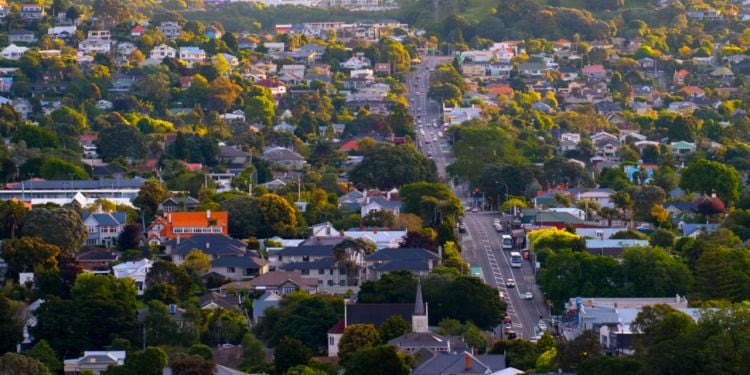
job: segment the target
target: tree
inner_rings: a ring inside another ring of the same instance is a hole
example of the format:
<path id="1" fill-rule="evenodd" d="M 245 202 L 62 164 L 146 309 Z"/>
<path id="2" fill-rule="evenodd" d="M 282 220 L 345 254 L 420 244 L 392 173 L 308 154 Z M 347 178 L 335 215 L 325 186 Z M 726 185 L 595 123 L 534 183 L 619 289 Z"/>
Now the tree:
<path id="1" fill-rule="evenodd" d="M 167 355 L 160 347 L 148 346 L 145 350 L 133 353 L 129 353 L 123 366 L 111 366 L 107 371 L 107 375 L 122 375 L 131 374 L 158 375 L 162 374 L 163 370 L 167 365 Z"/>
<path id="2" fill-rule="evenodd" d="M 49 375 L 50 373 L 49 369 L 40 361 L 31 357 L 11 352 L 7 352 L 0 357 L 0 373 L 7 375 Z"/>
<path id="3" fill-rule="evenodd" d="M 661 248 L 635 247 L 622 251 L 621 273 L 624 277 L 624 283 L 621 294 L 643 297 L 686 295 L 692 282 L 692 275 L 687 266 L 682 261 L 671 256 Z"/>
<path id="4" fill-rule="evenodd" d="M 260 197 L 257 205 L 260 216 L 260 223 L 256 235 L 261 238 L 268 238 L 278 235 L 287 235 L 292 233 L 297 225 L 296 209 L 283 198 L 277 195 L 268 193 Z"/>
<path id="5" fill-rule="evenodd" d="M 705 159 L 699 159 L 684 168 L 681 175 L 680 183 L 680 187 L 689 192 L 709 194 L 715 191 L 719 198 L 726 202 L 735 202 L 739 197 L 741 186 L 741 180 L 738 171 L 730 166 L 717 162 L 710 161 Z"/>
<path id="6" fill-rule="evenodd" d="M 156 261 L 151 268 L 146 277 L 146 285 L 148 285 L 147 294 L 152 288 L 161 289 L 165 285 L 176 289 L 176 296 L 181 300 L 188 298 L 193 288 L 193 282 L 185 270 L 186 269 L 176 266 L 173 262 L 160 261 Z M 162 293 L 154 293 L 151 297 L 161 300 L 166 303 L 168 302 L 160 298 Z M 167 292 L 168 296 L 172 292 Z"/>
<path id="7" fill-rule="evenodd" d="M 195 279 L 197 279 L 208 271 L 211 265 L 211 257 L 198 249 L 192 249 L 186 256 L 181 266 L 187 273 Z"/>
<path id="8" fill-rule="evenodd" d="M 339 342 L 339 349 L 338 354 L 342 364 L 346 366 L 351 357 L 358 351 L 371 348 L 379 345 L 381 341 L 378 332 L 372 324 L 351 324 L 345 328 L 344 332 Z"/>
<path id="9" fill-rule="evenodd" d="M 437 177 L 437 171 L 434 162 L 421 154 L 412 145 L 401 145 L 393 146 L 382 144 L 378 144 L 371 150 L 364 154 L 362 162 L 356 165 L 349 173 L 349 177 L 355 185 L 366 187 L 376 187 L 380 189 L 387 190 L 411 183 L 421 181 L 434 182 Z"/>
<path id="10" fill-rule="evenodd" d="M 2 257 L 8 264 L 8 272 L 12 277 L 17 279 L 19 272 L 26 272 L 57 271 L 58 267 L 57 257 L 60 255 L 60 248 L 33 237 L 23 237 L 16 239 L 10 239 L 2 242 Z"/>
<path id="11" fill-rule="evenodd" d="M 557 348 L 558 355 L 557 362 L 562 369 L 566 371 L 575 371 L 580 364 L 590 358 L 602 355 L 601 350 L 601 345 L 597 334 L 593 330 L 588 330 L 573 340 L 565 343 L 559 344 Z"/>
<path id="12" fill-rule="evenodd" d="M 208 91 L 206 106 L 211 111 L 216 111 L 222 113 L 226 112 L 235 102 L 242 91 L 242 89 L 239 85 L 224 77 L 218 77 L 210 83 Z"/>
<path id="13" fill-rule="evenodd" d="M 676 237 L 674 233 L 665 229 L 658 228 L 651 234 L 650 243 L 651 246 L 664 248 L 669 249 L 673 247 L 675 243 Z"/>
<path id="14" fill-rule="evenodd" d="M 363 349 L 356 352 L 348 362 L 346 368 L 348 373 L 357 374 L 380 375 L 406 375 L 410 373 L 406 355 L 399 353 L 394 346 L 384 345 Z"/>
<path id="15" fill-rule="evenodd" d="M 261 223 L 260 215 L 258 209 L 258 203 L 257 199 L 244 196 L 232 198 L 222 201 L 220 204 L 223 210 L 227 211 L 229 216 L 228 229 L 229 235 L 236 238 L 249 238 L 256 234 Z"/>
<path id="16" fill-rule="evenodd" d="M 155 214 L 159 206 L 167 197 L 167 193 L 164 187 L 159 182 L 154 179 L 149 179 L 142 185 L 137 196 L 133 200 L 133 204 L 140 209 L 145 220 L 150 220 Z"/>
<path id="17" fill-rule="evenodd" d="M 0 352 L 10 352 L 15 350 L 17 343 L 21 341 L 23 337 L 22 334 L 22 329 L 11 307 L 10 300 L 3 296 L 0 296 Z"/>
<path id="18" fill-rule="evenodd" d="M 180 342 L 179 329 L 177 322 L 172 317 L 166 305 L 156 300 L 150 300 L 147 305 L 148 311 L 145 315 L 143 322 L 146 342 L 151 345 L 167 345 L 172 344 L 177 345 L 184 344 Z"/>
<path id="19" fill-rule="evenodd" d="M 48 368 L 51 373 L 59 373 L 63 368 L 62 362 L 58 359 L 54 350 L 46 340 L 40 340 L 30 349 L 23 354 L 41 362 Z"/>
<path id="20" fill-rule="evenodd" d="M 97 150 L 104 161 L 110 161 L 119 157 L 131 158 L 135 160 L 141 160 L 147 155 L 147 148 L 145 139 L 141 132 L 134 126 L 126 125 L 116 125 L 111 127 L 106 128 L 101 131 L 97 140 Z"/>
<path id="21" fill-rule="evenodd" d="M 35 208 L 26 215 L 23 230 L 23 235 L 31 237 L 37 237 L 45 242 L 59 247 L 61 257 L 72 257 L 79 249 L 81 245 L 87 237 L 87 230 L 83 222 L 79 213 L 71 209 L 65 208 L 50 209 L 40 208 Z"/>
<path id="22" fill-rule="evenodd" d="M 27 125 L 20 125 L 12 136 L 13 143 L 18 143 L 23 140 L 29 148 L 53 148 L 58 146 L 58 141 L 57 136 L 53 131 L 39 126 Z"/>
<path id="23" fill-rule="evenodd" d="M 74 179 L 81 180 L 88 179 L 88 173 L 83 169 L 77 165 L 56 157 L 48 157 L 45 161 L 39 171 L 40 177 L 52 180 L 67 180 Z"/>
<path id="24" fill-rule="evenodd" d="M 138 249 L 140 245 L 141 235 L 141 225 L 135 224 L 128 224 L 124 226 L 123 230 L 118 237 L 117 245 L 120 251 L 124 251 L 132 249 Z"/>
<path id="25" fill-rule="evenodd" d="M 188 355 L 197 355 L 203 357 L 204 359 L 211 360 L 213 359 L 213 354 L 212 349 L 208 346 L 204 344 L 193 344 L 188 350 Z"/>
<path id="26" fill-rule="evenodd" d="M 243 357 L 243 367 L 256 368 L 265 364 L 266 352 L 261 341 L 253 335 L 249 333 L 244 336 L 242 341 Z"/>
<path id="27" fill-rule="evenodd" d="M 7 200 L 3 201 L 0 201 L 0 223 L 0 229 L 2 234 L 1 238 L 15 238 L 17 230 L 18 231 L 25 216 L 30 211 L 24 206 L 23 202 L 11 200 Z"/>
<path id="28" fill-rule="evenodd" d="M 279 375 L 285 374 L 288 369 L 295 366 L 307 364 L 311 357 L 310 350 L 299 340 L 285 336 L 280 341 L 274 352 L 274 374 Z"/>
<path id="29" fill-rule="evenodd" d="M 184 354 L 180 354 L 172 358 L 170 365 L 173 375 L 198 375 L 213 374 L 215 366 L 212 360 L 208 360 L 198 355 L 190 356 Z"/>
<path id="30" fill-rule="evenodd" d="M 378 329 L 378 334 L 381 339 L 383 343 L 387 343 L 391 339 L 401 336 L 411 331 L 411 327 L 409 323 L 404 320 L 400 315 L 392 315 L 384 321 Z"/>
<path id="31" fill-rule="evenodd" d="M 404 212 L 420 215 L 424 223 L 429 223 L 436 227 L 446 218 L 453 222 L 453 218 L 461 214 L 462 210 L 461 203 L 447 185 L 440 183 L 432 183 L 421 181 L 402 186 L 399 192 L 399 197 L 404 203 Z"/>
<path id="32" fill-rule="evenodd" d="M 50 117 L 53 123 L 67 126 L 73 129 L 79 134 L 84 131 L 87 127 L 87 122 L 85 116 L 79 112 L 67 106 L 63 106 L 50 113 Z"/>
<path id="33" fill-rule="evenodd" d="M 598 182 L 601 188 L 610 188 L 617 191 L 622 190 L 632 185 L 627 175 L 621 168 L 611 167 L 613 168 L 603 168 L 600 173 L 598 178 Z"/>
<path id="34" fill-rule="evenodd" d="M 111 20 L 112 24 L 118 24 L 129 18 L 131 14 L 127 3 L 123 0 L 95 0 L 93 3 L 93 10 L 95 15 L 99 18 Z"/>
<path id="35" fill-rule="evenodd" d="M 256 121 L 266 126 L 271 126 L 276 112 L 276 106 L 272 95 L 269 89 L 261 86 L 253 85 L 250 90 L 249 95 L 246 100 L 245 112 L 247 121 Z"/>
<path id="36" fill-rule="evenodd" d="M 513 165 L 523 164 L 523 158 L 514 146 L 510 135 L 503 129 L 496 127 L 462 127 L 458 133 L 458 140 L 453 146 L 453 152 L 456 159 L 452 164 L 447 167 L 447 172 L 452 176 L 468 180 L 472 186 L 479 186 L 483 171 L 487 166 L 500 164 Z M 490 182 L 494 184 L 494 179 Z"/>

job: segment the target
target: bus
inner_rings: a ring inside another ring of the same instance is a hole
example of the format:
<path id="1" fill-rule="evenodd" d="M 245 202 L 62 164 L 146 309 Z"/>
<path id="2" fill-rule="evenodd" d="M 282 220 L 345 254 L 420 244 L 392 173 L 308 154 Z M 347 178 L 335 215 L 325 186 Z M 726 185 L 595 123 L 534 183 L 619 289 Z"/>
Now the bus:
<path id="1" fill-rule="evenodd" d="M 511 258 L 511 267 L 514 268 L 521 268 L 522 266 L 522 257 L 520 253 L 518 252 L 511 252 L 510 256 Z"/>

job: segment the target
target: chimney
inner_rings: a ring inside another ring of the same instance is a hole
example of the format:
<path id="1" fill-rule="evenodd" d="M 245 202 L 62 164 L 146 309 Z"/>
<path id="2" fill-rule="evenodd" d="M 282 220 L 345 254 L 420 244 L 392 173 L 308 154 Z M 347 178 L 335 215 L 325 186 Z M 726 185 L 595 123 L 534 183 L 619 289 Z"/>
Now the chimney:
<path id="1" fill-rule="evenodd" d="M 375 226 L 373 228 L 373 233 L 376 234 L 378 233 L 378 228 L 379 227 Z"/>
<path id="2" fill-rule="evenodd" d="M 206 215 L 207 219 L 211 219 L 211 211 L 209 208 L 206 212 Z"/>
<path id="3" fill-rule="evenodd" d="M 344 237 L 345 235 L 345 233 L 343 229 L 341 230 L 339 230 L 339 236 Z"/>
<path id="4" fill-rule="evenodd" d="M 470 354 L 469 353 L 465 353 L 465 371 L 470 371 L 472 368 L 472 359 Z"/>
<path id="5" fill-rule="evenodd" d="M 168 221 L 171 225 L 172 221 L 172 214 L 170 214 L 172 213 L 168 214 Z"/>
<path id="6" fill-rule="evenodd" d="M 589 299 L 587 302 L 587 306 L 589 307 L 593 307 L 593 299 Z"/>
<path id="7" fill-rule="evenodd" d="M 329 222 L 327 225 L 326 223 L 326 235 L 329 236 L 331 235 L 331 226 Z"/>
<path id="8" fill-rule="evenodd" d="M 177 235 L 176 242 L 177 245 L 181 244 L 180 243 L 180 239 L 181 239 L 180 235 Z"/>

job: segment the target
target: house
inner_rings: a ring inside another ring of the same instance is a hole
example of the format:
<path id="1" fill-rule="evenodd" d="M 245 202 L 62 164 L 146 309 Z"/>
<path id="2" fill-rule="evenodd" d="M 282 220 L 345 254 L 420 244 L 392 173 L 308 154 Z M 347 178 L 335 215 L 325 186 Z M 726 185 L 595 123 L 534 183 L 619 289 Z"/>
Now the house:
<path id="1" fill-rule="evenodd" d="M 645 247 L 649 246 L 649 240 L 619 239 L 609 239 L 605 240 L 595 239 L 586 239 L 586 250 L 590 253 L 595 255 L 610 256 L 619 256 L 625 248 L 636 247 Z"/>
<path id="2" fill-rule="evenodd" d="M 111 41 L 106 39 L 92 38 L 87 38 L 79 43 L 78 49 L 81 53 L 86 54 L 92 54 L 96 53 L 107 54 L 110 52 L 111 45 Z"/>
<path id="3" fill-rule="evenodd" d="M 684 86 L 677 91 L 687 97 L 695 98 L 704 97 L 705 93 L 704 94 L 704 90 L 699 87 L 695 86 Z"/>
<path id="4" fill-rule="evenodd" d="M 266 160 L 277 166 L 283 167 L 288 170 L 293 171 L 298 171 L 302 170 L 305 164 L 305 158 L 299 154 L 287 148 L 281 147 L 272 147 L 263 152 L 262 157 Z"/>
<path id="5" fill-rule="evenodd" d="M 407 303 L 393 304 L 395 303 L 383 304 L 365 304 L 357 303 L 355 304 L 345 303 L 345 309 L 344 318 L 331 327 L 328 332 L 328 357 L 338 357 L 339 343 L 344 331 L 349 325 L 356 324 L 371 324 L 377 328 L 392 316 L 399 316 L 408 322 L 413 321 L 413 317 L 417 311 L 416 304 Z M 426 326 L 426 309 L 425 310 L 425 314 L 417 316 L 417 324 L 412 324 L 412 330 L 418 329 L 422 332 Z"/>
<path id="6" fill-rule="evenodd" d="M 375 73 L 379 73 L 387 75 L 390 75 L 391 71 L 391 65 L 388 63 L 376 63 L 374 66 L 374 71 Z"/>
<path id="7" fill-rule="evenodd" d="M 685 80 L 689 73 L 686 69 L 682 69 L 680 70 L 676 70 L 673 75 L 673 84 L 677 85 L 681 85 L 685 83 Z"/>
<path id="8" fill-rule="evenodd" d="M 131 200 L 136 197 L 145 180 L 137 177 L 130 179 L 68 180 L 28 180 L 5 184 L 5 189 L 0 190 L 0 200 L 8 200 L 14 198 L 24 201 L 29 201 L 33 204 L 55 203 L 59 205 L 70 203 L 74 200 L 84 206 L 94 203 L 98 199 L 106 199 L 121 204 L 132 206 Z"/>
<path id="9" fill-rule="evenodd" d="M 108 30 L 89 30 L 87 36 L 88 39 L 90 39 L 111 40 L 111 32 Z"/>
<path id="10" fill-rule="evenodd" d="M 159 209 L 164 213 L 171 213 L 181 211 L 193 211 L 200 203 L 198 200 L 189 196 L 170 196 L 164 201 L 159 205 Z"/>
<path id="11" fill-rule="evenodd" d="M 22 29 L 11 29 L 8 34 L 8 43 L 34 43 L 37 39 L 35 34 L 33 31 Z"/>
<path id="12" fill-rule="evenodd" d="M 400 213 L 401 205 L 401 201 L 393 201 L 380 197 L 376 197 L 374 198 L 366 198 L 364 204 L 361 206 L 360 211 L 361 217 L 365 217 L 369 215 L 372 211 L 388 211 L 392 213 L 397 217 Z"/>
<path id="13" fill-rule="evenodd" d="M 370 280 L 378 280 L 385 274 L 393 271 L 406 270 L 411 272 L 419 276 L 426 276 L 431 270 L 439 265 L 441 258 L 438 254 L 422 248 L 383 248 L 365 257 L 365 261 L 367 266 L 367 278 Z"/>
<path id="14" fill-rule="evenodd" d="M 202 49 L 198 47 L 181 47 L 179 51 L 179 58 L 184 61 L 188 62 L 189 66 L 196 62 L 204 62 L 206 59 L 206 52 Z"/>
<path id="15" fill-rule="evenodd" d="M 477 374 L 482 374 L 505 375 L 502 370 L 506 369 L 506 360 L 505 355 L 495 354 L 488 354 L 476 355 L 465 351 L 458 353 L 436 353 L 430 358 L 423 362 L 410 373 L 414 375 L 443 375 L 448 374 L 452 375 Z M 510 373 L 515 374 L 522 372 Z"/>
<path id="16" fill-rule="evenodd" d="M 116 49 L 118 55 L 127 57 L 128 56 L 129 56 L 138 49 L 133 43 L 129 42 L 121 42 L 123 43 L 118 43 Z"/>
<path id="17" fill-rule="evenodd" d="M 346 61 L 340 64 L 341 67 L 348 69 L 361 69 L 366 68 L 371 66 L 370 59 L 364 56 L 364 53 L 357 53 Z"/>
<path id="18" fill-rule="evenodd" d="M 209 272 L 213 272 L 218 274 L 229 280 L 242 280 L 256 277 L 265 274 L 268 270 L 268 261 L 258 257 L 250 253 L 246 253 L 241 255 L 231 255 L 219 256 L 211 260 Z"/>
<path id="19" fill-rule="evenodd" d="M 219 145 L 219 158 L 222 163 L 230 164 L 235 165 L 240 165 L 244 166 L 249 162 L 252 156 L 251 154 L 247 152 L 240 149 L 239 146 L 233 146 Z"/>
<path id="20" fill-rule="evenodd" d="M 117 252 L 101 248 L 82 248 L 75 256 L 76 263 L 83 268 L 83 270 L 91 272 L 97 272 L 110 273 L 110 264 L 119 258 Z"/>
<path id="21" fill-rule="evenodd" d="M 25 52 L 26 53 L 30 48 L 16 45 L 12 43 L 0 51 L 0 55 L 3 59 L 14 60 L 19 60 Z"/>
<path id="22" fill-rule="evenodd" d="M 518 65 L 518 70 L 519 74 L 526 76 L 537 77 L 543 76 L 545 71 L 549 70 L 546 64 L 540 63 L 523 63 Z"/>
<path id="23" fill-rule="evenodd" d="M 710 74 L 711 76 L 715 78 L 726 79 L 733 78 L 734 74 L 730 68 L 726 67 L 717 67 L 717 68 L 713 70 Z"/>
<path id="24" fill-rule="evenodd" d="M 258 298 L 253 300 L 252 305 L 252 315 L 253 322 L 258 323 L 265 315 L 265 310 L 270 307 L 278 308 L 282 299 L 282 296 L 267 290 Z"/>
<path id="25" fill-rule="evenodd" d="M 597 188 L 595 189 L 585 189 L 581 190 L 577 189 L 570 189 L 570 193 L 574 196 L 577 201 L 584 200 L 591 201 L 597 203 L 601 207 L 615 208 L 612 201 L 612 197 L 615 193 L 612 189 L 606 188 Z"/>
<path id="26" fill-rule="evenodd" d="M 364 279 L 366 272 L 364 254 L 346 249 L 344 257 L 337 259 L 334 255 L 334 245 L 324 244 L 326 245 L 309 245 L 294 247 L 286 247 L 274 253 L 274 259 L 269 253 L 269 261 L 278 265 L 278 269 L 286 271 L 300 271 L 302 278 L 314 278 L 318 280 L 319 289 L 326 291 L 337 291 L 344 292 L 350 289 L 356 290 Z M 337 243 L 344 239 L 337 239 Z"/>
<path id="27" fill-rule="evenodd" d="M 607 77 L 607 71 L 602 64 L 596 64 L 594 65 L 587 65 L 582 68 L 582 73 L 585 77 L 595 79 L 603 79 Z"/>
<path id="28" fill-rule="evenodd" d="M 164 241 L 176 238 L 189 238 L 198 234 L 205 234 L 228 235 L 228 212 L 214 212 L 208 210 L 204 212 L 170 212 L 156 218 L 146 230 L 146 234 L 148 242 L 154 244 L 158 244 Z"/>
<path id="29" fill-rule="evenodd" d="M 165 37 L 170 40 L 177 39 L 182 32 L 182 27 L 176 22 L 162 22 L 158 28 Z"/>
<path id="30" fill-rule="evenodd" d="M 86 241 L 86 245 L 96 245 L 108 247 L 114 246 L 119 236 L 122 232 L 126 223 L 126 213 L 124 212 L 96 212 L 92 213 L 88 212 L 84 212 L 82 216 L 83 222 L 88 230 L 88 237 Z"/>
<path id="31" fill-rule="evenodd" d="M 696 151 L 697 147 L 695 143 L 683 141 L 678 141 L 676 142 L 671 142 L 670 147 L 675 155 L 679 157 L 684 156 L 693 152 Z"/>
<path id="32" fill-rule="evenodd" d="M 686 224 L 681 224 L 681 229 L 683 237 L 689 237 L 696 238 L 703 234 L 709 234 L 714 232 L 720 228 L 720 224 L 705 224 L 707 223 L 699 224 Z"/>
<path id="33" fill-rule="evenodd" d="M 242 241 L 220 234 L 199 234 L 186 239 L 176 238 L 164 242 L 165 254 L 171 257 L 173 263 L 180 265 L 191 251 L 197 250 L 209 256 L 212 261 L 222 257 L 237 257 L 247 255 L 247 244 Z"/>
<path id="34" fill-rule="evenodd" d="M 130 278 L 134 280 L 138 295 L 141 296 L 147 287 L 146 280 L 147 275 L 153 265 L 153 261 L 145 258 L 139 261 L 131 261 L 118 264 L 112 267 L 113 272 L 115 277 L 119 279 L 124 278 Z"/>
<path id="35" fill-rule="evenodd" d="M 25 20 L 39 20 L 43 18 L 46 14 L 44 7 L 41 6 L 35 3 L 25 3 L 21 5 L 20 13 L 20 17 Z"/>
<path id="36" fill-rule="evenodd" d="M 238 309 L 242 302 L 240 295 L 228 295 L 215 292 L 210 292 L 200 297 L 198 305 L 201 310 L 211 310 L 220 309 L 229 310 Z"/>
<path id="37" fill-rule="evenodd" d="M 141 25 L 136 25 L 131 29 L 130 36 L 136 38 L 138 38 L 144 35 L 145 30 L 144 29 Z"/>
<path id="38" fill-rule="evenodd" d="M 310 294 L 315 294 L 318 290 L 318 282 L 315 278 L 303 277 L 301 271 L 287 271 L 278 270 L 265 273 L 250 280 L 243 281 L 238 283 L 235 282 L 224 285 L 228 288 L 246 290 L 254 292 L 270 292 L 278 295 L 283 296 L 299 291 L 303 291 Z"/>
<path id="39" fill-rule="evenodd" d="M 177 50 L 165 44 L 161 44 L 153 48 L 150 52 L 150 58 L 155 59 L 160 61 L 167 57 L 172 58 L 177 58 Z"/>
<path id="40" fill-rule="evenodd" d="M 286 86 L 284 83 L 274 79 L 263 79 L 256 82 L 257 85 L 265 87 L 269 89 L 274 99 L 278 99 L 286 94 L 287 90 L 286 91 Z"/>
<path id="41" fill-rule="evenodd" d="M 204 35 L 206 38 L 211 39 L 219 39 L 222 37 L 223 33 L 221 30 L 216 27 L 212 25 L 209 25 L 209 26 L 205 28 Z"/>
<path id="42" fill-rule="evenodd" d="M 64 374 L 78 374 L 84 372 L 88 372 L 95 375 L 102 375 L 106 373 L 109 366 L 120 366 L 124 365 L 126 357 L 126 351 L 84 351 L 83 356 L 75 359 L 64 359 Z"/>

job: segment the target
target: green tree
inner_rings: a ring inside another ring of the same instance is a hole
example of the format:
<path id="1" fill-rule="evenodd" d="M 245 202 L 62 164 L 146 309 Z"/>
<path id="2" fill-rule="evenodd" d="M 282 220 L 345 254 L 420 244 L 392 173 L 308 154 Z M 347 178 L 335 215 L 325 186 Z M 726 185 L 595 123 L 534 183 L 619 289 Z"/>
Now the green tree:
<path id="1" fill-rule="evenodd" d="M 387 343 L 391 339 L 401 336 L 411 331 L 411 327 L 409 323 L 404 320 L 402 316 L 396 315 L 392 315 L 384 321 L 378 329 L 378 334 L 381 339 L 383 343 Z"/>
<path id="2" fill-rule="evenodd" d="M 56 157 L 47 158 L 40 169 L 40 177 L 51 180 L 68 180 L 72 179 L 81 180 L 89 179 L 88 173 L 83 169 L 77 165 Z"/>
<path id="3" fill-rule="evenodd" d="M 349 173 L 349 177 L 355 185 L 366 187 L 376 187 L 382 189 L 389 189 L 420 181 L 435 182 L 437 175 L 435 164 L 416 150 L 413 146 L 407 145 L 390 146 L 383 144 L 378 144 L 364 155 L 362 162 L 356 165 Z"/>
<path id="4" fill-rule="evenodd" d="M 344 332 L 339 342 L 339 349 L 338 353 L 342 364 L 347 365 L 347 363 L 356 352 L 362 350 L 372 348 L 380 344 L 381 341 L 378 332 L 372 324 L 351 324 L 345 328 Z"/>
<path id="5" fill-rule="evenodd" d="M 58 271 L 58 265 L 57 258 L 60 253 L 60 248 L 33 237 L 20 237 L 22 238 L 5 240 L 2 243 L 2 258 L 8 263 L 8 274 L 16 280 L 20 272 L 31 272 L 54 271 Z"/>
<path id="6" fill-rule="evenodd" d="M 74 129 L 79 133 L 83 132 L 87 127 L 86 117 L 82 114 L 74 109 L 67 106 L 63 106 L 50 113 L 50 118 L 53 123 L 68 126 Z"/>
<path id="7" fill-rule="evenodd" d="M 274 375 L 284 375 L 288 369 L 298 365 L 303 365 L 308 363 L 311 357 L 311 352 L 300 340 L 284 336 L 280 341 L 278 345 L 275 349 L 274 362 Z"/>
<path id="8" fill-rule="evenodd" d="M 179 340 L 179 328 L 176 322 L 170 314 L 169 310 L 166 305 L 156 300 L 152 300 L 147 303 L 148 312 L 143 320 L 146 342 L 150 345 L 164 345 L 173 344 L 177 345 L 182 344 Z"/>
<path id="9" fill-rule="evenodd" d="M 29 125 L 20 125 L 12 136 L 12 140 L 14 143 L 18 143 L 23 140 L 29 148 L 53 148 L 58 146 L 58 141 L 57 136 L 53 131 L 39 126 Z"/>
<path id="10" fill-rule="evenodd" d="M 680 187 L 689 192 L 709 194 L 715 191 L 719 198 L 726 202 L 735 202 L 739 197 L 741 186 L 740 174 L 732 167 L 724 164 L 703 159 L 699 159 L 692 163 L 682 170 L 680 182 Z"/>
<path id="11" fill-rule="evenodd" d="M 48 369 L 52 373 L 59 373 L 63 368 L 63 363 L 58 359 L 54 350 L 46 340 L 40 340 L 30 349 L 23 354 L 42 362 Z"/>
<path id="12" fill-rule="evenodd" d="M 667 249 L 671 249 L 675 243 L 676 237 L 674 233 L 665 229 L 659 228 L 651 234 L 650 243 L 651 246 L 659 247 Z"/>
<path id="13" fill-rule="evenodd" d="M 682 261 L 671 256 L 664 250 L 660 248 L 636 247 L 624 250 L 622 254 L 621 273 L 624 277 L 624 284 L 621 295 L 630 295 L 644 297 L 686 295 L 692 282 L 692 276 L 689 269 Z"/>
<path id="14" fill-rule="evenodd" d="M 458 134 L 458 140 L 453 146 L 453 152 L 456 159 L 452 164 L 448 166 L 447 171 L 450 175 L 468 180 L 472 186 L 478 186 L 480 177 L 485 167 L 489 165 L 500 164 L 521 164 L 523 158 L 515 147 L 509 134 L 503 129 L 496 127 L 462 127 Z"/>
<path id="15" fill-rule="evenodd" d="M 606 356 L 597 356 L 586 360 L 579 365 L 577 369 L 577 374 L 582 375 L 610 374 L 615 375 L 625 375 L 641 373 L 643 366 L 642 362 L 635 358 Z"/>
<path id="16" fill-rule="evenodd" d="M 14 351 L 18 342 L 23 338 L 21 326 L 11 307 L 10 300 L 4 296 L 0 296 L 0 351 L 5 353 Z"/>
<path id="17" fill-rule="evenodd" d="M 407 355 L 401 353 L 393 346 L 386 345 L 367 348 L 357 351 L 348 362 L 346 368 L 348 373 L 357 374 L 380 375 L 406 375 L 410 373 L 410 369 L 408 365 Z"/>
<path id="18" fill-rule="evenodd" d="M 261 223 L 261 219 L 258 209 L 258 203 L 257 199 L 245 196 L 233 198 L 225 200 L 220 203 L 222 209 L 228 212 L 229 219 L 228 226 L 229 235 L 236 238 L 248 238 L 256 234 Z"/>
<path id="19" fill-rule="evenodd" d="M 575 371 L 581 363 L 591 358 L 602 355 L 598 334 L 591 330 L 588 330 L 573 340 L 565 343 L 558 344 L 557 351 L 557 364 L 565 371 Z"/>
<path id="20" fill-rule="evenodd" d="M 603 168 L 600 173 L 598 178 L 598 182 L 601 188 L 610 188 L 617 191 L 622 190 L 632 185 L 628 177 L 622 169 L 615 167 L 610 168 Z"/>
<path id="21" fill-rule="evenodd" d="M 211 265 L 211 257 L 198 249 L 192 249 L 186 256 L 181 266 L 187 273 L 195 279 L 197 279 L 208 271 Z"/>
<path id="22" fill-rule="evenodd" d="M 163 370 L 167 365 L 167 355 L 160 347 L 148 346 L 145 350 L 133 353 L 129 353 L 125 360 L 124 366 L 112 366 L 107 370 L 106 375 L 112 375 L 141 374 L 146 375 L 158 375 L 162 374 Z"/>
<path id="23" fill-rule="evenodd" d="M 268 193 L 258 198 L 257 205 L 260 217 L 260 223 L 256 235 L 261 238 L 268 238 L 277 235 L 287 235 L 292 234 L 297 225 L 296 209 L 285 199 L 277 195 Z"/>
<path id="24" fill-rule="evenodd" d="M 244 336 L 242 341 L 243 357 L 243 367 L 255 368 L 265 365 L 266 352 L 261 341 L 253 335 L 249 333 Z"/>
<path id="25" fill-rule="evenodd" d="M 61 256 L 66 257 L 72 257 L 80 248 L 87 236 L 87 230 L 83 222 L 79 213 L 71 209 L 65 208 L 50 209 L 40 208 L 35 208 L 27 214 L 24 220 L 23 235 L 31 237 L 37 237 L 45 242 L 59 247 Z"/>
<path id="26" fill-rule="evenodd" d="M 180 354 L 173 357 L 170 362 L 170 367 L 172 370 L 172 374 L 177 375 L 196 375 L 213 374 L 215 366 L 214 362 L 197 355 L 191 356 L 183 354 Z"/>
<path id="27" fill-rule="evenodd" d="M 167 191 L 159 182 L 154 179 L 149 179 L 142 185 L 137 196 L 133 200 L 133 204 L 137 207 L 142 210 L 142 214 L 145 220 L 151 220 L 156 213 L 159 206 L 167 197 Z"/>
<path id="28" fill-rule="evenodd" d="M 11 352 L 6 352 L 4 355 L 0 356 L 0 373 L 10 375 L 48 375 L 51 373 L 44 364 L 38 360 L 28 356 Z"/>
<path id="29" fill-rule="evenodd" d="M 451 220 L 463 212 L 461 203 L 447 185 L 440 183 L 431 183 L 422 181 L 409 184 L 402 187 L 399 191 L 399 197 L 404 203 L 404 212 L 420 215 L 424 223 L 430 223 L 434 226 L 438 225 L 446 218 Z"/>
<path id="30" fill-rule="evenodd" d="M 97 149 L 99 153 L 104 161 L 110 161 L 116 158 L 121 157 L 131 158 L 135 160 L 141 160 L 147 155 L 147 148 L 145 139 L 143 135 L 135 126 L 125 125 L 116 125 L 102 130 L 99 135 L 97 142 Z"/>

